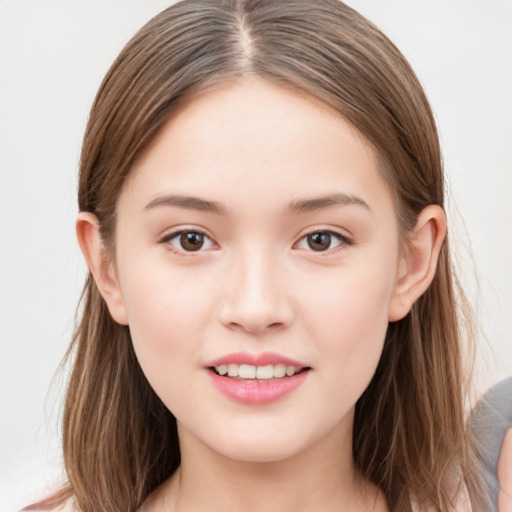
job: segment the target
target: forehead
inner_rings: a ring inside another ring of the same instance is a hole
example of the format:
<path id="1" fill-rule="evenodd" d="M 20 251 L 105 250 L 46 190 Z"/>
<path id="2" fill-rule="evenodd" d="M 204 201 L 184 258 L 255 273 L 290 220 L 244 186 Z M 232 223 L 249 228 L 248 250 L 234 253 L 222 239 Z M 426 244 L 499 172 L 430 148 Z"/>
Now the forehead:
<path id="1" fill-rule="evenodd" d="M 388 188 L 380 174 L 375 152 L 363 136 L 338 113 L 320 101 L 301 93 L 258 78 L 244 78 L 228 84 L 223 84 L 207 90 L 196 96 L 179 110 L 168 122 L 134 165 L 125 190 L 134 193 L 134 183 L 138 192 L 148 195 L 160 193 L 162 188 L 172 192 L 189 192 L 190 188 L 196 192 L 234 201 L 233 193 L 243 201 L 244 187 L 250 195 L 258 194 L 262 197 L 279 197 L 286 202 L 301 196 L 338 192 L 351 194 L 364 192 L 372 200 L 372 195 L 389 194 Z"/>

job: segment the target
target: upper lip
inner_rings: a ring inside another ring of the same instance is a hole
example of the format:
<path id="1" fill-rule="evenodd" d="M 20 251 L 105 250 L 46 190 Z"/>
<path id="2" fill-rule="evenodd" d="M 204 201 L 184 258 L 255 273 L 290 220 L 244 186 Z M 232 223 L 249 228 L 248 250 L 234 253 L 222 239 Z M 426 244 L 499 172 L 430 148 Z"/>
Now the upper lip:
<path id="1" fill-rule="evenodd" d="M 261 366 L 283 364 L 287 366 L 293 366 L 299 369 L 308 367 L 308 365 L 276 353 L 266 352 L 252 354 L 248 352 L 236 352 L 221 357 L 212 361 L 208 362 L 205 366 L 209 368 L 222 365 L 235 364 L 244 364 L 256 366 Z"/>

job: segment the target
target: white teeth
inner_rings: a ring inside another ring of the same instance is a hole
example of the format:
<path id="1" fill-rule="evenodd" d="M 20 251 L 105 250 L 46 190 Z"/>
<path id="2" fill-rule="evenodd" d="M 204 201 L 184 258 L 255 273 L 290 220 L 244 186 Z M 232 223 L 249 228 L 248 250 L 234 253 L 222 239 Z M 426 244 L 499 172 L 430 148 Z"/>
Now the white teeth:
<path id="1" fill-rule="evenodd" d="M 256 368 L 255 366 L 243 364 L 244 365 L 240 365 L 239 369 L 238 376 L 245 379 L 254 379 L 256 376 Z"/>
<path id="2" fill-rule="evenodd" d="M 279 378 L 281 378 L 285 376 L 286 372 L 286 365 L 282 364 L 278 364 L 274 366 L 274 377 Z"/>
<path id="3" fill-rule="evenodd" d="M 295 367 L 291 366 L 286 366 L 286 375 L 288 376 L 292 376 L 294 375 L 296 371 Z"/>
<path id="4" fill-rule="evenodd" d="M 259 379 L 270 379 L 274 377 L 274 370 L 273 365 L 268 365 L 266 366 L 258 366 L 256 370 L 256 378 Z"/>
<path id="5" fill-rule="evenodd" d="M 282 364 L 260 366 L 256 366 L 245 364 L 230 364 L 226 365 L 224 364 L 215 367 L 216 372 L 222 376 L 226 375 L 230 377 L 238 377 L 244 379 L 249 379 L 268 380 L 274 378 L 280 378 L 293 376 L 299 370 L 295 367 Z"/>

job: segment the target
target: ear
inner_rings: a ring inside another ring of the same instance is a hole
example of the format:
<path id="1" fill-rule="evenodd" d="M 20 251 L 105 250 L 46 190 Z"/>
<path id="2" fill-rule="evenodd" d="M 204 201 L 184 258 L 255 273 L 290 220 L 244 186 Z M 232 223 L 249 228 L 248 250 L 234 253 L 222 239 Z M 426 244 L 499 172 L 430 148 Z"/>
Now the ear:
<path id="1" fill-rule="evenodd" d="M 88 212 L 80 212 L 76 222 L 76 231 L 79 244 L 88 266 L 99 290 L 107 305 L 111 315 L 116 322 L 123 325 L 128 325 L 127 315 L 112 256 L 107 253 L 100 235 L 98 218 L 93 214 Z"/>
<path id="2" fill-rule="evenodd" d="M 435 275 L 438 259 L 446 233 L 446 217 L 443 209 L 437 205 L 430 205 L 420 212 L 415 228 L 408 234 L 408 246 L 405 254 L 400 261 L 398 279 L 390 304 L 388 317 L 390 322 L 397 321 L 406 316 L 414 303 L 429 287 Z"/>

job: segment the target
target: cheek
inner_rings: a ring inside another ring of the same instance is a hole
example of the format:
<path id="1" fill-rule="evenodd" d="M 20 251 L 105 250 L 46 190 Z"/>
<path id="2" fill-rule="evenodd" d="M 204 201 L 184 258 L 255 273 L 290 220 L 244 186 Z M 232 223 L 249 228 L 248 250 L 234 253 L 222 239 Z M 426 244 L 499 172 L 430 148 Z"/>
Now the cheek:
<path id="1" fill-rule="evenodd" d="M 135 352 L 142 368 L 151 385 L 169 407 L 170 396 L 166 396 L 173 390 L 182 389 L 180 383 L 191 366 L 199 366 L 198 356 L 204 333 L 211 318 L 212 298 L 214 291 L 207 281 L 190 278 L 189 272 L 171 271 L 164 265 L 158 266 L 132 265 L 122 280 L 123 297 L 128 315 L 130 331 Z M 182 397 L 191 399 L 187 391 L 183 390 Z M 148 270 L 139 271 L 140 267 Z"/>
<path id="2" fill-rule="evenodd" d="M 393 282 L 389 272 L 383 272 L 381 265 L 364 265 L 363 266 L 340 272 L 338 278 L 326 281 L 323 294 L 317 287 L 316 292 L 309 295 L 308 301 L 303 304 L 305 311 L 309 311 L 310 324 L 308 328 L 322 358 L 322 363 L 327 370 L 325 377 L 333 387 L 333 392 L 343 393 L 358 398 L 371 380 L 381 355 L 388 324 L 388 310 L 393 288 Z"/>
<path id="3" fill-rule="evenodd" d="M 163 338 L 166 345 L 192 332 L 200 330 L 208 317 L 214 300 L 215 288 L 212 278 L 208 279 L 208 273 L 204 277 L 199 277 L 193 268 L 169 263 L 166 253 L 144 261 L 144 257 L 135 255 L 124 262 L 125 272 L 120 276 L 123 298 L 126 307 L 131 329 L 145 333 L 158 335 L 148 337 L 148 340 Z"/>

